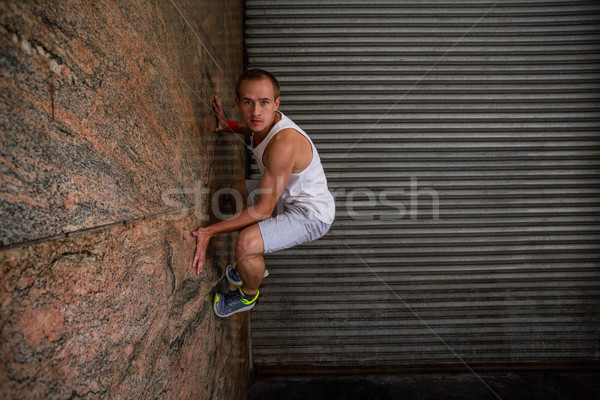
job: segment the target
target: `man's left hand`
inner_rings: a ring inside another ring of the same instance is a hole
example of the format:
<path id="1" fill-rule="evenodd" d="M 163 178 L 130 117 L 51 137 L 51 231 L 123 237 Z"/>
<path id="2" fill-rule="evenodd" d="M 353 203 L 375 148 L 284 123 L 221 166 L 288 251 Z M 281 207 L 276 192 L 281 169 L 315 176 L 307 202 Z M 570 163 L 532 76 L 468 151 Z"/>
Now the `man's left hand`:
<path id="1" fill-rule="evenodd" d="M 199 275 L 202 270 L 205 261 L 206 251 L 210 240 L 212 236 L 206 228 L 198 228 L 197 230 L 192 232 L 192 235 L 196 237 L 197 242 L 195 252 L 194 259 L 192 264 L 192 268 L 196 270 L 196 274 Z"/>

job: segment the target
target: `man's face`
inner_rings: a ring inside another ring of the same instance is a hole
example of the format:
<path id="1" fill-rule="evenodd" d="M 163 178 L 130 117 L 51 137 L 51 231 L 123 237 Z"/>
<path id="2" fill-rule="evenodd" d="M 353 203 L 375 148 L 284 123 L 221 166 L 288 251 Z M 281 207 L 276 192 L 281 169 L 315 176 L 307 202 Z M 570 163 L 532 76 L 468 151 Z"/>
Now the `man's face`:
<path id="1" fill-rule="evenodd" d="M 259 80 L 247 80 L 242 83 L 240 89 L 240 98 L 235 100 L 244 120 L 250 130 L 256 133 L 261 133 L 270 130 L 280 99 L 274 99 L 274 92 L 272 82 L 268 79 L 263 79 Z"/>

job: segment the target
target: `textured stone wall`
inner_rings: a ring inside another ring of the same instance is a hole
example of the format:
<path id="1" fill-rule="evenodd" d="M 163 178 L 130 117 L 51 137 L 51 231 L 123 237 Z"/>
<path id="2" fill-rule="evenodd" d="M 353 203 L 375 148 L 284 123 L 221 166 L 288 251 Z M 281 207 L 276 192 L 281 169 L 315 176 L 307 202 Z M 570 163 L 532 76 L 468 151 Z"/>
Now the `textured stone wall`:
<path id="1" fill-rule="evenodd" d="M 223 268 L 232 257 L 232 235 L 223 236 L 212 242 L 203 274 L 197 278 L 190 268 L 195 242 L 189 231 L 214 219 L 211 204 L 216 190 L 244 176 L 243 144 L 233 137 L 214 135 L 215 119 L 209 107 L 212 93 L 220 93 L 229 116 L 234 114 L 234 81 L 242 69 L 242 1 L 229 0 L 216 2 L 207 0 L 41 1 L 0 1 L 0 136 L 0 399 L 151 399 L 237 399 L 245 396 L 248 373 L 248 328 L 244 313 L 229 319 L 216 319 L 210 305 L 215 290 L 224 290 Z"/>

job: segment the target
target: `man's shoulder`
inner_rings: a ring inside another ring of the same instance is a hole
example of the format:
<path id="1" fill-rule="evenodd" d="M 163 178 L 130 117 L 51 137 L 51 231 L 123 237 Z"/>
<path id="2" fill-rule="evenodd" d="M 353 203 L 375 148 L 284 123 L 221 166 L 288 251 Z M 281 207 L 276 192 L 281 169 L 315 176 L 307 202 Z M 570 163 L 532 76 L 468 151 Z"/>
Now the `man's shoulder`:
<path id="1" fill-rule="evenodd" d="M 263 155 L 263 161 L 264 165 L 268 164 L 268 159 L 274 157 L 279 158 L 281 157 L 294 159 L 295 149 L 297 147 L 298 139 L 298 135 L 302 136 L 302 134 L 295 129 L 291 128 L 285 128 L 275 134 L 268 144 Z"/>
<path id="2" fill-rule="evenodd" d="M 265 149 L 265 153 L 278 153 L 287 148 L 293 148 L 297 139 L 295 133 L 301 135 L 298 131 L 292 128 L 285 128 L 278 132 L 270 141 Z"/>
<path id="3" fill-rule="evenodd" d="M 277 134 L 273 137 L 271 141 L 274 144 L 293 143 L 298 140 L 304 137 L 302 133 L 296 129 L 291 127 L 286 127 L 277 132 Z"/>

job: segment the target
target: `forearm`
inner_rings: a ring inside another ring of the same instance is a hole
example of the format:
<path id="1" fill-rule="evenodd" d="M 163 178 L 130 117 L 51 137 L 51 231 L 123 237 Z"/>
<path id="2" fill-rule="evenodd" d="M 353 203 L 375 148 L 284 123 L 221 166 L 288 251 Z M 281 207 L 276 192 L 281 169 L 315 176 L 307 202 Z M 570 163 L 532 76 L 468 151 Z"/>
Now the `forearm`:
<path id="1" fill-rule="evenodd" d="M 226 220 L 211 225 L 206 228 L 210 233 L 212 237 L 217 236 L 221 234 L 235 231 L 239 231 L 246 227 L 259 222 L 270 217 L 270 213 L 261 212 L 254 207 L 256 206 L 251 206 L 235 216 Z"/>

